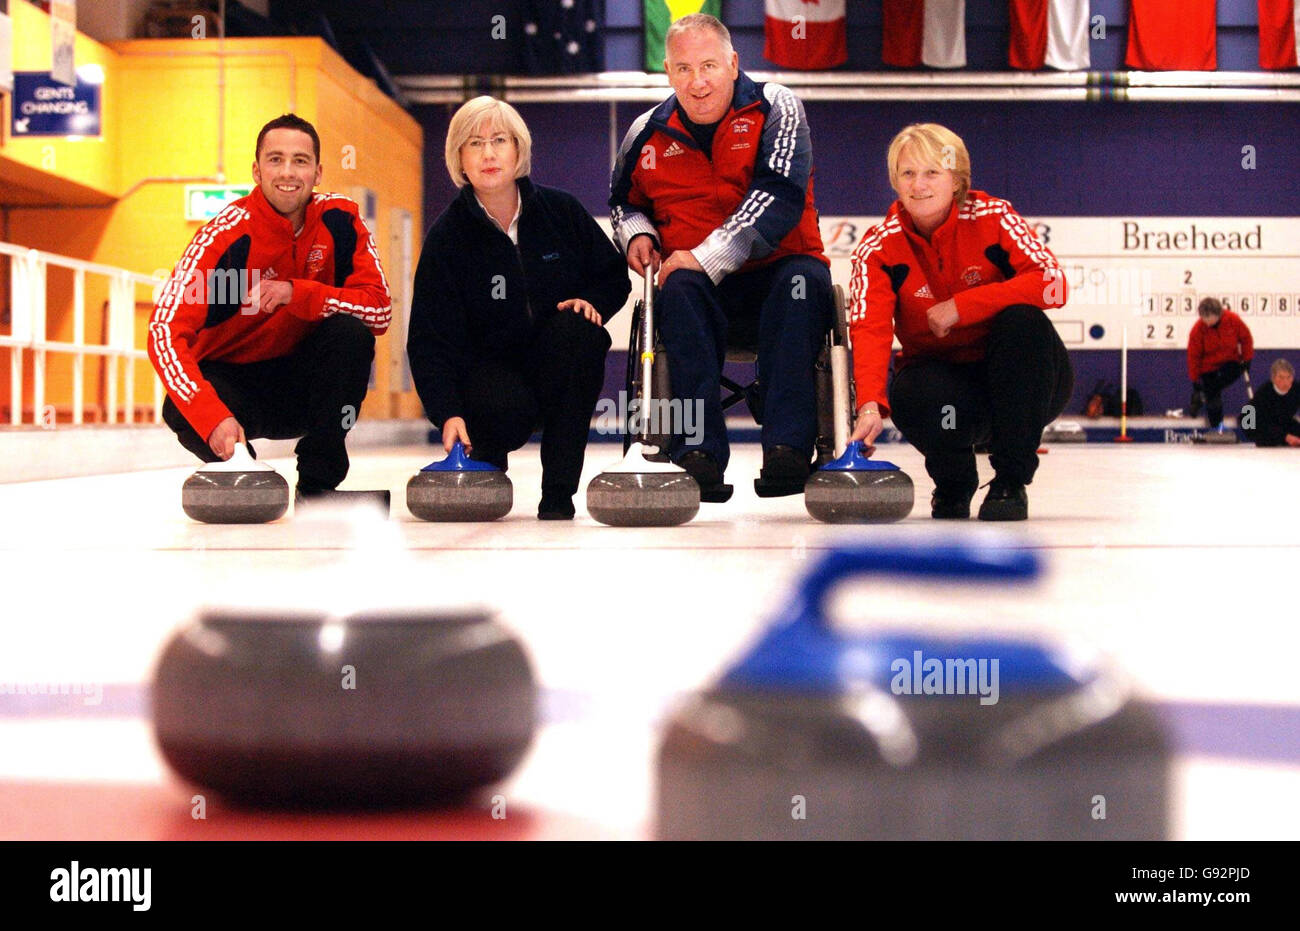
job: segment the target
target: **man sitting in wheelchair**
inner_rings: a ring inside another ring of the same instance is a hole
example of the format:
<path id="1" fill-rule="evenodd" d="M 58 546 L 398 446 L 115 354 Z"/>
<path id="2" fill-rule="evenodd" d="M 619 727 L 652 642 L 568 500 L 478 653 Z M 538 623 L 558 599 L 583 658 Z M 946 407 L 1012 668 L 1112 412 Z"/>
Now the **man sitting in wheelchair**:
<path id="1" fill-rule="evenodd" d="M 760 497 L 801 493 L 809 471 L 817 429 L 814 365 L 832 317 L 831 278 L 814 207 L 810 134 L 802 105 L 789 89 L 773 83 L 756 83 L 741 71 L 725 25 L 709 15 L 695 14 L 678 19 L 667 31 L 665 67 L 675 95 L 636 119 L 622 142 L 612 173 L 610 207 L 615 238 L 632 269 L 643 276 L 657 271 L 660 293 L 656 303 L 659 337 L 668 356 L 672 395 L 687 404 L 703 401 L 704 427 L 697 446 L 673 435 L 666 452 L 700 483 L 703 501 L 726 501 L 731 489 L 722 482 L 730 454 L 719 389 L 729 326 L 748 322 L 756 331 L 762 422 L 763 467 L 755 486 Z"/>

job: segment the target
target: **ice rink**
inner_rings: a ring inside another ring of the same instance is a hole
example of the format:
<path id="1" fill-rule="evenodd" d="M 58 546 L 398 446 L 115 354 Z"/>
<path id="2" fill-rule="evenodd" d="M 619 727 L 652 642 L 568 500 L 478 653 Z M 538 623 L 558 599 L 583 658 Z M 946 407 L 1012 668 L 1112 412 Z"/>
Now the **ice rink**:
<path id="1" fill-rule="evenodd" d="M 845 628 L 897 627 L 965 632 L 1030 631 L 1083 640 L 1112 656 L 1162 709 L 1178 752 L 1173 781 L 1173 837 L 1191 839 L 1295 839 L 1300 832 L 1300 686 L 1300 628 L 1294 603 L 1300 506 L 1295 484 L 1300 450 L 1094 443 L 1052 446 L 1029 492 L 1031 521 L 1013 526 L 931 521 L 928 502 L 932 486 L 911 446 L 883 444 L 878 455 L 901 465 L 917 483 L 917 506 L 901 524 L 870 527 L 823 526 L 807 516 L 801 498 L 759 500 L 751 491 L 761 455 L 757 445 L 736 446 L 728 474 L 736 497 L 676 529 L 614 529 L 591 521 L 579 495 L 574 523 L 537 521 L 540 467 L 535 444 L 510 457 L 516 508 L 494 524 L 436 525 L 413 520 L 403 505 L 406 478 L 436 455 L 430 446 L 356 453 L 346 488 L 391 487 L 395 501 L 389 522 L 292 515 L 267 526 L 208 526 L 189 521 L 178 506 L 187 468 L 0 485 L 4 610 L 0 646 L 0 838 L 71 839 L 409 837 L 641 838 L 654 836 L 653 763 L 662 722 L 683 695 L 710 682 L 780 608 L 799 573 L 822 551 L 840 541 L 954 538 L 1038 551 L 1047 569 L 1042 583 L 1028 589 L 994 589 L 864 577 L 838 593 L 835 616 Z M 500 788 L 509 816 L 493 821 L 487 803 L 454 811 L 352 816 L 238 812 L 209 799 L 205 820 L 191 818 L 192 788 L 174 780 L 153 745 L 146 684 L 165 637 L 203 605 L 374 606 L 489 606 L 526 644 L 544 692 L 538 738 L 520 770 Z M 616 445 L 594 443 L 588 450 L 586 479 L 618 457 Z M 292 459 L 270 461 L 292 481 Z"/>

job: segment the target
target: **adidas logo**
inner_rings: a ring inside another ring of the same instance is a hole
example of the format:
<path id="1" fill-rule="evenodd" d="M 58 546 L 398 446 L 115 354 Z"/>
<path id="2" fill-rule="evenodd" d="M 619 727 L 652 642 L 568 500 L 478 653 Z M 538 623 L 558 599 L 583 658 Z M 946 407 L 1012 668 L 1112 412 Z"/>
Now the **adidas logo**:
<path id="1" fill-rule="evenodd" d="M 927 283 L 914 293 L 914 296 L 918 298 L 924 298 L 933 299 L 933 295 Z"/>
<path id="2" fill-rule="evenodd" d="M 663 157 L 665 158 L 682 154 L 685 150 L 675 139 L 663 153 Z"/>

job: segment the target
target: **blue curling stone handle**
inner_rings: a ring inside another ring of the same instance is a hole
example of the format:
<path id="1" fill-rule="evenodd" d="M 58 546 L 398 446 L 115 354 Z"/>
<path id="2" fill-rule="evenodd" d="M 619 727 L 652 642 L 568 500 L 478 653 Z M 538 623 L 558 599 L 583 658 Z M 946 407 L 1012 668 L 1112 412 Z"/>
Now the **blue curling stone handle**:
<path id="1" fill-rule="evenodd" d="M 461 442 L 456 440 L 451 451 L 445 459 L 433 462 L 419 471 L 424 472 L 463 472 L 500 471 L 491 464 L 472 459 L 467 455 Z"/>
<path id="2" fill-rule="evenodd" d="M 825 555 L 800 582 L 792 600 L 756 644 L 723 677 L 720 688 L 826 692 L 839 693 L 863 684 L 887 691 L 898 673 L 900 660 L 910 663 L 937 660 L 946 667 L 947 660 L 998 659 L 1000 687 L 1004 694 L 1068 690 L 1093 677 L 1086 670 L 1067 670 L 1054 650 L 1032 641 L 1000 638 L 951 638 L 893 631 L 868 635 L 844 635 L 833 630 L 824 611 L 828 594 L 842 580 L 867 574 L 902 575 L 926 578 L 1020 582 L 1036 579 L 1040 573 L 1039 559 L 1033 552 L 956 544 L 937 546 L 868 544 L 834 549 Z"/>
<path id="3" fill-rule="evenodd" d="M 894 463 L 882 460 L 872 460 L 866 455 L 864 442 L 857 441 L 849 444 L 844 454 L 821 467 L 823 471 L 899 471 L 899 467 Z"/>

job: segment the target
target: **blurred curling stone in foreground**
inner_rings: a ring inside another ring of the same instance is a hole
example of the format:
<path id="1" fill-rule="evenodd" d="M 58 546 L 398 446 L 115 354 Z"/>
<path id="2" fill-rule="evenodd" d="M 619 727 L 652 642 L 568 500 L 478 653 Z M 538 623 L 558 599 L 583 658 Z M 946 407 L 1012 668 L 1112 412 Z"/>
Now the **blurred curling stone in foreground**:
<path id="1" fill-rule="evenodd" d="M 949 546 L 864 546 L 832 550 L 805 576 L 784 613 L 714 687 L 688 701 L 669 722 L 658 760 L 658 835 L 664 839 L 806 839 L 989 840 L 1163 839 L 1167 836 L 1170 750 L 1151 709 L 1132 699 L 1123 678 L 1101 661 L 1028 638 L 941 637 L 895 630 L 851 637 L 831 631 L 824 611 L 828 593 L 840 581 L 867 573 L 970 580 L 1030 580 L 1039 574 L 1033 551 Z"/>
<path id="2" fill-rule="evenodd" d="M 520 642 L 486 609 L 472 605 L 430 605 L 428 575 L 405 547 L 404 524 L 390 521 L 374 509 L 311 509 L 288 527 L 291 538 L 310 550 L 310 566 L 293 572 L 247 569 L 227 604 L 202 609 L 165 644 L 156 667 L 152 695 L 155 735 L 166 761 L 180 776 L 240 805 L 352 809 L 451 803 L 510 774 L 530 747 L 539 711 L 534 670 Z"/>
<path id="3" fill-rule="evenodd" d="M 362 808 L 449 802 L 510 775 L 531 743 L 537 715 L 536 687 L 531 666 L 519 642 L 488 614 L 423 612 L 359 614 L 340 619 L 318 614 L 208 610 L 170 639 L 157 666 L 152 697 L 156 737 L 166 761 L 181 777 L 235 802 L 256 807 L 281 805 Z"/>

